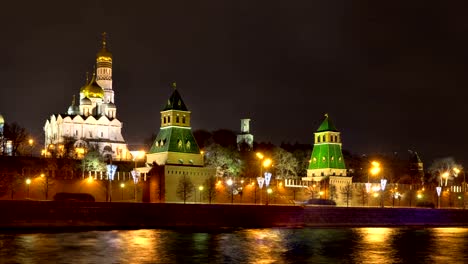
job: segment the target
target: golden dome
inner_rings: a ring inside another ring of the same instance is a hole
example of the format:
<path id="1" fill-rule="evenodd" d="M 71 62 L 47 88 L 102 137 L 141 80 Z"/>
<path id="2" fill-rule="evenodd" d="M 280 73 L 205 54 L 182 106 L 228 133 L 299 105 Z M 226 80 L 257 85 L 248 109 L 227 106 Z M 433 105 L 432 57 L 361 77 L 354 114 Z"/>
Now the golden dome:
<path id="1" fill-rule="evenodd" d="M 112 59 L 112 53 L 107 50 L 107 45 L 106 36 L 107 36 L 106 32 L 103 32 L 102 35 L 102 47 L 100 51 L 99 50 L 96 56 L 98 61 L 111 61 Z"/>
<path id="2" fill-rule="evenodd" d="M 96 76 L 94 72 L 93 75 L 93 76 L 90 82 L 86 85 L 82 87 L 81 86 L 80 93 L 84 93 L 84 97 L 91 98 L 103 98 L 104 96 L 104 92 L 102 88 L 102 87 L 99 86 L 96 81 Z"/>

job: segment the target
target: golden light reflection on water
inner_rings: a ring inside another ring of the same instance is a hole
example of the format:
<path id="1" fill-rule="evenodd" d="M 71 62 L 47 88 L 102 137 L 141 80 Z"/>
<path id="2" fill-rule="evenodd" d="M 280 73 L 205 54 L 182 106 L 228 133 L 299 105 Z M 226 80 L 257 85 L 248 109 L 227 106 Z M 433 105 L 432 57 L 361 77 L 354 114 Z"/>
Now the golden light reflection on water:
<path id="1" fill-rule="evenodd" d="M 356 246 L 353 256 L 354 261 L 361 263 L 391 263 L 391 254 L 388 254 L 391 247 L 391 243 L 394 235 L 396 231 L 394 228 L 389 228 L 374 227 L 370 228 L 356 228 L 352 230 L 357 233 L 357 238 L 356 242 L 358 246 Z"/>
<path id="2" fill-rule="evenodd" d="M 119 262 L 136 263 L 162 262 L 162 258 L 160 257 L 159 253 L 161 253 L 160 246 L 160 232 L 153 230 L 144 229 L 140 230 L 131 230 L 124 232 L 119 232 L 118 240 L 115 242 L 118 244 L 118 248 L 122 251 L 120 255 Z M 139 254 L 135 254 L 136 251 Z"/>
<path id="3" fill-rule="evenodd" d="M 433 228 L 433 241 L 432 245 L 434 253 L 431 257 L 432 262 L 437 263 L 447 263 L 455 257 L 461 255 L 460 252 L 464 252 L 468 247 L 468 243 L 466 235 L 467 231 L 466 228 Z"/>
<path id="4" fill-rule="evenodd" d="M 236 244 L 240 245 L 239 251 L 243 251 L 245 254 L 240 254 L 240 257 L 244 258 L 243 263 L 258 263 L 262 264 L 275 263 L 278 261 L 280 254 L 286 251 L 282 230 L 274 229 L 246 229 L 233 234 L 235 237 L 239 237 L 241 239 Z M 230 251 L 231 246 L 230 246 L 228 241 L 224 241 L 228 243 L 220 243 L 219 246 L 226 254 L 233 255 L 238 255 L 238 253 Z"/>

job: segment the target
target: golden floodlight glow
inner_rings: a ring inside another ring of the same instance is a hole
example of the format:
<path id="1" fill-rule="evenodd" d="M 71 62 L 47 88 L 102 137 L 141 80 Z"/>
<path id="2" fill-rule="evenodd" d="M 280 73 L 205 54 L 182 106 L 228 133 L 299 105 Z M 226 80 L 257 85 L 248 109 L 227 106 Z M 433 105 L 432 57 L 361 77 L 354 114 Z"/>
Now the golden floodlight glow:
<path id="1" fill-rule="evenodd" d="M 377 175 L 380 171 L 381 170 L 380 167 L 372 167 L 370 170 L 371 174 L 373 175 Z"/>
<path id="2" fill-rule="evenodd" d="M 121 188 L 124 188 L 125 186 L 124 182 L 123 184 L 122 182 L 120 185 Z"/>
<path id="3" fill-rule="evenodd" d="M 88 183 L 92 183 L 94 180 L 95 179 L 91 176 L 89 176 L 87 180 Z"/>
<path id="4" fill-rule="evenodd" d="M 203 186 L 199 186 L 199 191 L 201 191 L 205 188 Z"/>
<path id="5" fill-rule="evenodd" d="M 272 189 L 270 188 L 268 188 L 267 191 L 268 194 L 271 194 L 272 193 Z"/>
<path id="6" fill-rule="evenodd" d="M 448 172 L 444 172 L 442 175 L 442 177 L 446 178 L 450 175 L 449 174 Z"/>
<path id="7" fill-rule="evenodd" d="M 459 169 L 455 167 L 454 169 L 453 167 L 453 171 L 457 174 L 460 173 L 460 169 Z"/>
<path id="8" fill-rule="evenodd" d="M 263 159 L 264 157 L 264 155 L 262 153 L 258 152 L 257 151 L 256 155 L 259 159 Z"/>
<path id="9" fill-rule="evenodd" d="M 372 166 L 376 167 L 380 167 L 380 163 L 376 162 L 377 161 L 373 161 L 371 162 Z"/>
<path id="10" fill-rule="evenodd" d="M 31 179 L 27 178 L 29 179 L 26 179 L 26 183 L 27 185 L 31 184 Z"/>
<path id="11" fill-rule="evenodd" d="M 266 169 L 268 167 L 272 164 L 272 160 L 268 158 L 269 159 L 266 159 L 263 161 L 263 165 Z"/>
<path id="12" fill-rule="evenodd" d="M 33 139 L 29 139 L 29 145 L 33 145 L 34 141 Z"/>

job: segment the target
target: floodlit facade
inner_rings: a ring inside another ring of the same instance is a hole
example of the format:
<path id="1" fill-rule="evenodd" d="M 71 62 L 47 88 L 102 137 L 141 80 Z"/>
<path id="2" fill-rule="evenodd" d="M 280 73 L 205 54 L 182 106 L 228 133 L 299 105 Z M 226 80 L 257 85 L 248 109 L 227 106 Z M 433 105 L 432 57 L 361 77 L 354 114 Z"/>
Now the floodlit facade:
<path id="1" fill-rule="evenodd" d="M 73 141 L 74 153 L 75 157 L 80 158 L 85 154 L 86 150 L 93 147 L 98 149 L 104 155 L 111 157 L 115 160 L 131 160 L 132 158 L 121 132 L 123 125 L 121 121 L 117 119 L 117 108 L 115 104 L 114 91 L 112 87 L 112 54 L 108 51 L 107 46 L 106 34 L 103 32 L 102 46 L 96 57 L 96 66 L 90 79 L 87 76 L 85 85 L 81 87 L 79 97 L 79 102 L 77 103 L 74 96 L 68 110 L 64 113 L 50 115 L 44 126 L 45 140 L 45 147 L 42 153 L 47 156 L 53 152 L 63 156 L 64 146 L 68 141 Z"/>
<path id="2" fill-rule="evenodd" d="M 307 171 L 307 177 L 302 178 L 303 181 L 309 181 L 316 182 L 320 188 L 323 187 L 329 190 L 332 185 L 335 189 L 336 201 L 339 205 L 343 204 L 343 194 L 346 188 L 350 188 L 352 181 L 352 177 L 347 176 L 345 163 L 342 152 L 342 146 L 340 133 L 329 118 L 328 114 L 325 114 L 325 117 L 318 129 L 314 134 L 314 145 Z M 326 196 L 330 197 L 330 192 Z"/>
<path id="3" fill-rule="evenodd" d="M 179 93 L 174 82 L 173 86 L 174 90 L 161 112 L 161 126 L 158 134 L 149 151 L 146 156 L 146 162 L 153 168 L 151 173 L 151 194 L 159 193 L 158 197 L 153 195 L 149 201 L 154 202 L 181 202 L 180 198 L 177 194 L 177 188 L 181 180 L 185 177 L 191 181 L 197 187 L 202 186 L 207 178 L 216 176 L 216 168 L 212 168 L 204 167 L 204 157 L 193 135 L 191 128 L 191 113 L 186 106 Z M 138 168 L 142 172 L 146 172 L 142 169 Z"/>

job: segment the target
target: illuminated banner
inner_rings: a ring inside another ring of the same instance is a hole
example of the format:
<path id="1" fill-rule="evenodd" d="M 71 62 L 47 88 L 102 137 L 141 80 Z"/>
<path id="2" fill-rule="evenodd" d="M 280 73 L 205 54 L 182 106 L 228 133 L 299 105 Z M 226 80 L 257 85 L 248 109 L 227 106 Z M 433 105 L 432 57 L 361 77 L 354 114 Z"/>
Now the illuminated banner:
<path id="1" fill-rule="evenodd" d="M 384 191 L 386 186 L 387 180 L 385 179 L 381 179 L 381 190 Z"/>
<path id="2" fill-rule="evenodd" d="M 140 174 L 141 173 L 135 170 L 132 170 L 131 172 L 133 179 L 134 183 L 137 184 L 139 180 Z"/>
<path id="3" fill-rule="evenodd" d="M 117 165 L 114 165 L 111 164 L 107 165 L 107 171 L 108 179 L 110 180 L 114 180 L 114 176 L 117 168 Z"/>
<path id="4" fill-rule="evenodd" d="M 260 188 L 261 189 L 262 189 L 264 182 L 265 179 L 262 177 L 257 177 L 258 184 Z"/>
<path id="5" fill-rule="evenodd" d="M 272 174 L 268 172 L 265 172 L 264 174 L 265 178 L 265 182 L 267 188 L 268 187 L 271 179 Z"/>
<path id="6" fill-rule="evenodd" d="M 442 189 L 439 185 L 438 187 L 436 187 L 437 194 L 440 198 L 441 193 L 441 189 Z"/>
<path id="7" fill-rule="evenodd" d="M 371 185 L 373 184 L 369 183 L 366 183 L 365 182 L 366 192 L 369 193 L 371 189 Z"/>

